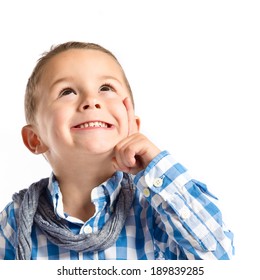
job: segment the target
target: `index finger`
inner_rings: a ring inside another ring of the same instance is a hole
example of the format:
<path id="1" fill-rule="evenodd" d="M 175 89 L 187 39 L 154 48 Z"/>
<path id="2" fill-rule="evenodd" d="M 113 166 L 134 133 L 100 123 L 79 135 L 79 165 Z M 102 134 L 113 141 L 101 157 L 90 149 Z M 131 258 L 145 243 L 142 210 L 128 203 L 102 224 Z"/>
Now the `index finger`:
<path id="1" fill-rule="evenodd" d="M 138 129 L 136 121 L 136 117 L 134 111 L 133 105 L 131 99 L 128 97 L 126 97 L 123 101 L 124 105 L 125 105 L 128 117 L 128 136 L 133 134 L 139 131 L 138 130 Z"/>

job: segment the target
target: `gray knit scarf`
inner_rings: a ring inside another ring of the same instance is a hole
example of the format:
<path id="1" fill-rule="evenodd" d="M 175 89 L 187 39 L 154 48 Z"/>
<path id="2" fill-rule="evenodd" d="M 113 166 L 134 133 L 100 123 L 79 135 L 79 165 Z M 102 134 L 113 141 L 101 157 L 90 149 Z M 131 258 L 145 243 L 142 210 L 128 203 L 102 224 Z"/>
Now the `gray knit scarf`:
<path id="1" fill-rule="evenodd" d="M 76 235 L 70 231 L 64 219 L 58 217 L 54 212 L 53 206 L 46 190 L 48 185 L 49 179 L 47 178 L 43 179 L 38 182 L 34 183 L 27 189 L 21 190 L 20 192 L 13 195 L 13 200 L 19 204 L 20 204 L 19 215 L 17 223 L 18 229 L 16 256 L 16 260 L 27 260 L 31 259 L 32 242 L 31 235 L 33 223 L 35 223 L 49 240 L 54 244 L 62 248 L 79 252 L 85 252 L 105 250 L 114 244 L 118 237 L 124 225 L 133 201 L 134 191 L 132 179 L 130 175 L 124 173 L 123 179 L 121 185 L 121 189 L 116 203 L 115 210 L 102 229 L 96 233 L 86 234 L 78 234 Z"/>

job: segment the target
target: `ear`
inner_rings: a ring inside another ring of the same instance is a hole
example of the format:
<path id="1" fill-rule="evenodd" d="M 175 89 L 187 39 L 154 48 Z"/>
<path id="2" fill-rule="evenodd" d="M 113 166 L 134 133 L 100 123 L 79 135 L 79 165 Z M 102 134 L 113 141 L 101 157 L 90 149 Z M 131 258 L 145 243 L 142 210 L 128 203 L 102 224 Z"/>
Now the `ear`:
<path id="1" fill-rule="evenodd" d="M 31 125 L 27 125 L 23 127 L 21 132 L 22 134 L 23 141 L 25 145 L 32 153 L 37 154 L 41 154 L 47 151 L 48 150 L 47 146 L 43 143 L 37 133 L 36 129 Z"/>
<path id="2" fill-rule="evenodd" d="M 141 121 L 139 117 L 137 116 L 135 116 L 135 120 L 137 128 L 138 133 L 140 131 L 140 127 Z"/>

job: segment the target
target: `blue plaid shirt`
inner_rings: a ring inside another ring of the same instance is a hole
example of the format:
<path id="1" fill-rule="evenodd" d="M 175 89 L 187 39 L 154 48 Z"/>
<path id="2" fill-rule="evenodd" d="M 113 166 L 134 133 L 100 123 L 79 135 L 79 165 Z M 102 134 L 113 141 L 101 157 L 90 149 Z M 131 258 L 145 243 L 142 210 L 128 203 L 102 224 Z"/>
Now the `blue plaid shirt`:
<path id="1" fill-rule="evenodd" d="M 36 260 L 104 260 L 112 260 L 179 259 L 183 260 L 212 259 L 221 259 L 226 260 L 231 258 L 233 254 L 233 233 L 225 228 L 220 210 L 214 203 L 215 198 L 207 189 L 205 185 L 191 178 L 184 167 L 175 161 L 168 152 L 164 150 L 145 169 L 134 176 L 134 182 L 136 186 L 134 201 L 128 217 L 121 233 L 114 245 L 104 251 L 79 253 L 60 248 L 49 241 L 34 224 L 32 231 L 32 259 Z M 70 216 L 63 212 L 62 197 L 58 183 L 53 175 L 50 176 L 48 189 L 51 195 L 55 211 L 57 215 L 67 220 L 69 227 L 75 234 L 95 232 L 102 228 L 110 216 L 116 199 L 119 193 L 123 176 L 122 172 L 117 172 L 109 180 L 92 190 L 91 197 L 96 209 L 95 215 L 85 223 L 74 217 Z M 15 253 L 17 229 L 16 223 L 18 212 L 17 205 L 11 201 L 0 214 L 0 259 L 15 259 Z"/>

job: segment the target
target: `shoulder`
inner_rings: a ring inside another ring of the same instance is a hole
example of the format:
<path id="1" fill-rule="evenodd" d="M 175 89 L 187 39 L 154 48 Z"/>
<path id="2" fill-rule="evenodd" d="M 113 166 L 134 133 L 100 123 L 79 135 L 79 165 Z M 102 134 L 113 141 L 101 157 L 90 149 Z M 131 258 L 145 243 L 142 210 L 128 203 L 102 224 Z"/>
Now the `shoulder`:
<path id="1" fill-rule="evenodd" d="M 2 232 L 3 232 L 5 228 L 11 229 L 10 228 L 10 227 L 15 230 L 16 230 L 20 206 L 23 200 L 25 195 L 38 190 L 36 189 L 41 189 L 43 190 L 47 188 L 49 180 L 49 178 L 44 178 L 32 184 L 27 188 L 23 189 L 18 192 L 13 194 L 12 199 L 12 201 L 8 203 L 4 209 L 0 213 L 0 227 Z"/>
<path id="2" fill-rule="evenodd" d="M 6 226 L 9 220 L 17 219 L 16 218 L 18 212 L 19 206 L 20 205 L 16 203 L 12 201 L 13 202 L 9 202 L 4 209 L 0 213 L 0 222 L 1 228 L 2 228 Z"/>
<path id="3" fill-rule="evenodd" d="M 18 214 L 19 210 L 19 206 L 18 204 L 14 202 L 11 202 L 6 205 L 6 207 L 0 213 L 0 231 L 3 236 L 13 245 L 14 245 L 16 241 L 17 223 Z"/>

